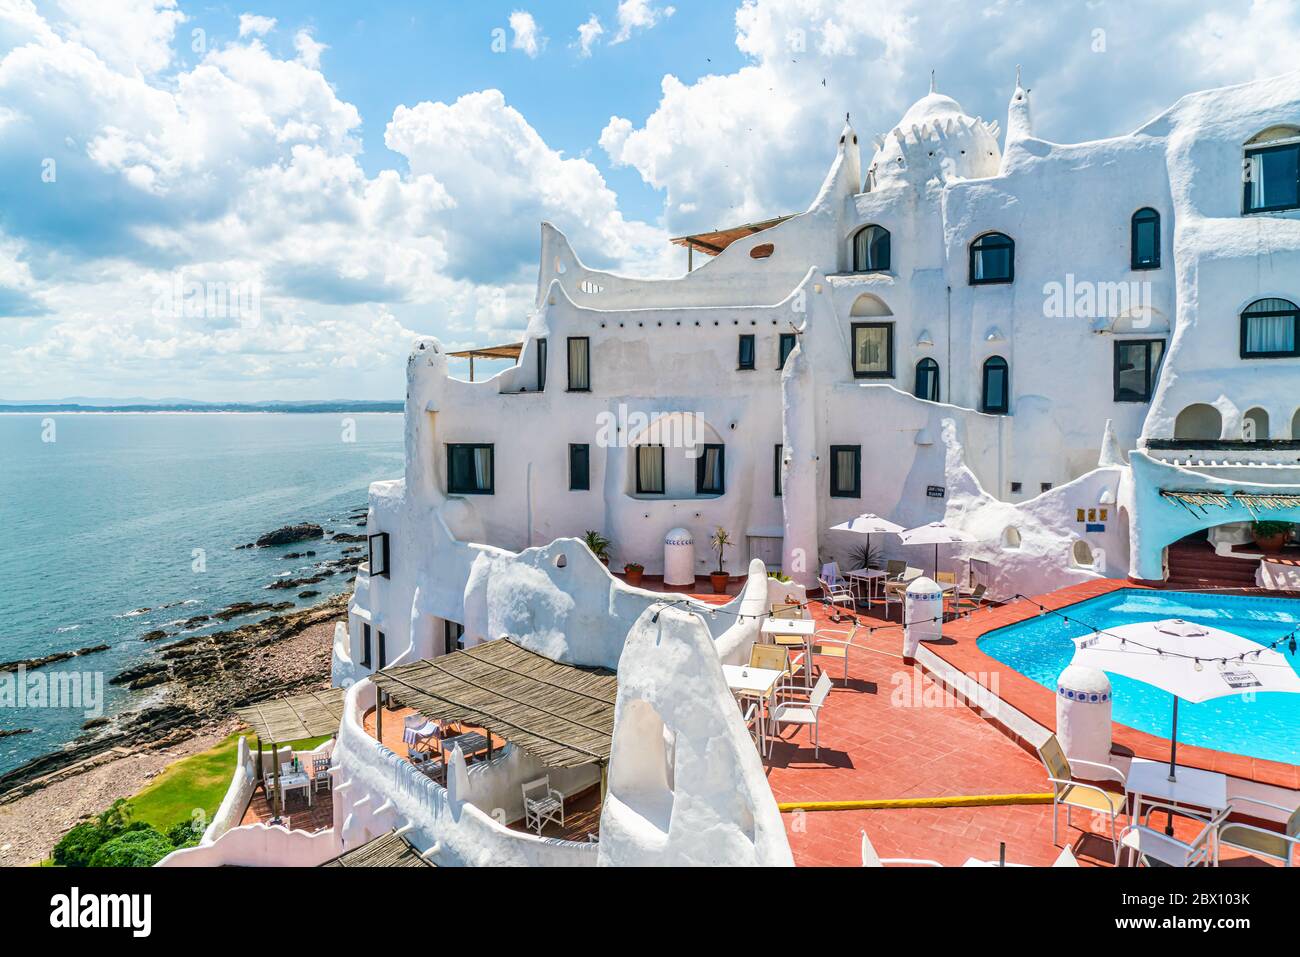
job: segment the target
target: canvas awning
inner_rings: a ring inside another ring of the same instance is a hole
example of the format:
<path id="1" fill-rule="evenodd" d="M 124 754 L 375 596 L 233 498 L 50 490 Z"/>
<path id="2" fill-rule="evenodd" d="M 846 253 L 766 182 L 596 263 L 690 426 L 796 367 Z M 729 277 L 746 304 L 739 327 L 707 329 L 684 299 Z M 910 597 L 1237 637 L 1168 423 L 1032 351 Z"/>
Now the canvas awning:
<path id="1" fill-rule="evenodd" d="M 711 256 L 717 255 L 733 242 L 739 239 L 775 226 L 791 218 L 794 213 L 762 221 L 688 235 L 671 238 L 670 243 L 692 249 L 697 249 Z"/>
<path id="2" fill-rule="evenodd" d="M 610 755 L 617 682 L 614 672 L 558 662 L 525 648 L 505 637 L 429 660 L 400 665 L 375 673 L 371 680 L 397 703 L 414 708 L 431 719 L 446 719 L 483 727 L 525 750 L 550 767 L 577 767 L 592 763 L 606 764 Z"/>
<path id="3" fill-rule="evenodd" d="M 349 868 L 370 867 L 434 867 L 434 865 L 420 856 L 419 852 L 403 837 L 391 831 L 322 864 L 321 867 L 345 867 Z"/>
<path id="4" fill-rule="evenodd" d="M 322 691 L 315 691 L 271 699 L 235 709 L 236 714 L 253 729 L 260 741 L 267 743 L 281 743 L 337 734 L 343 712 L 344 688 L 333 688 Z"/>

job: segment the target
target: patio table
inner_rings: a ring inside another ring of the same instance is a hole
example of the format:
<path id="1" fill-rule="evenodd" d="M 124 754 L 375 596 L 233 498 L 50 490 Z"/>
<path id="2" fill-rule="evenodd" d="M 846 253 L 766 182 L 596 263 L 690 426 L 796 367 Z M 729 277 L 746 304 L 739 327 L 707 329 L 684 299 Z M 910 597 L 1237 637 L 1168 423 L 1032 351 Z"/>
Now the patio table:
<path id="1" fill-rule="evenodd" d="M 1149 799 L 1164 803 L 1205 808 L 1213 812 L 1220 811 L 1227 807 L 1226 776 L 1220 773 L 1182 766 L 1176 768 L 1176 781 L 1168 781 L 1169 766 L 1167 762 L 1133 758 L 1126 780 L 1126 790 L 1132 796 L 1134 817 L 1140 817 L 1142 802 Z"/>
<path id="2" fill-rule="evenodd" d="M 805 652 L 804 683 L 805 687 L 810 687 L 812 659 L 812 647 L 815 634 L 815 622 L 810 619 L 792 619 L 771 618 L 764 620 L 760 633 L 771 636 L 774 644 L 785 647 L 803 647 Z"/>
<path id="3" fill-rule="evenodd" d="M 862 591 L 865 587 L 866 597 L 866 608 L 871 609 L 877 579 L 884 579 L 887 573 L 882 569 L 855 569 L 846 573 L 845 577 L 850 579 L 855 593 L 855 599 L 859 605 L 862 599 Z"/>
<path id="4" fill-rule="evenodd" d="M 308 807 L 312 806 L 312 795 L 311 778 L 304 770 L 287 774 L 281 774 L 279 782 L 283 793 L 287 796 L 289 791 L 301 789 L 304 793 Z"/>
<path id="5" fill-rule="evenodd" d="M 451 753 L 458 745 L 462 752 L 467 761 L 476 753 L 488 747 L 488 740 L 485 735 L 477 732 L 468 732 L 449 738 L 442 739 L 440 745 L 448 760 Z"/>
<path id="6" fill-rule="evenodd" d="M 735 694 L 759 699 L 760 708 L 759 716 L 760 748 L 762 754 L 767 755 L 767 727 L 768 705 L 777 685 L 785 673 L 781 670 L 758 668 L 745 665 L 724 664 L 722 668 L 729 688 Z M 798 624 L 796 620 L 786 620 Z"/>

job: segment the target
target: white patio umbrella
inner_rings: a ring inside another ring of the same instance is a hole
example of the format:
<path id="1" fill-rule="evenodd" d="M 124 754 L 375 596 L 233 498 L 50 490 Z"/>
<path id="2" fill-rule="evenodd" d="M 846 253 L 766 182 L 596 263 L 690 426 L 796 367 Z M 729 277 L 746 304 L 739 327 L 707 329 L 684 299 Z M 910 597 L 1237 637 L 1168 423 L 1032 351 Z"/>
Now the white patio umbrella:
<path id="1" fill-rule="evenodd" d="M 1236 634 L 1177 619 L 1121 625 L 1077 638 L 1073 662 L 1148 683 L 1171 693 L 1173 701 L 1169 780 L 1176 780 L 1177 728 L 1179 698 L 1195 703 L 1251 691 L 1272 691 L 1300 693 L 1300 677 L 1282 654 Z"/>
<path id="2" fill-rule="evenodd" d="M 864 513 L 852 519 L 830 527 L 830 531 L 841 531 L 862 534 L 866 535 L 866 547 L 869 553 L 870 545 L 870 535 L 875 534 L 897 534 L 903 531 L 902 526 L 881 517 L 873 513 Z"/>
<path id="3" fill-rule="evenodd" d="M 915 545 L 932 544 L 934 548 L 934 564 L 933 573 L 937 576 L 938 549 L 941 544 L 958 543 L 972 543 L 980 540 L 959 529 L 950 527 L 941 522 L 933 522 L 919 527 L 905 530 L 899 534 L 903 545 Z"/>

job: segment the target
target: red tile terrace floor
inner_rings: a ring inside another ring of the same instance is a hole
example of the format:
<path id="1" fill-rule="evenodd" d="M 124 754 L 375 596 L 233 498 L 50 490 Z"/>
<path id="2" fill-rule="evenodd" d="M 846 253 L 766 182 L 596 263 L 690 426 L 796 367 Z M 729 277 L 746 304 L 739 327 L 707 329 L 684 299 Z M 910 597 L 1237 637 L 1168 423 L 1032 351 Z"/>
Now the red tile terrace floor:
<path id="1" fill-rule="evenodd" d="M 850 659 L 848 684 L 841 682 L 839 662 L 827 661 L 835 686 L 822 713 L 820 757 L 815 759 L 808 728 L 786 728 L 767 761 L 769 783 L 778 802 L 882 799 L 1050 792 L 1046 772 L 1038 759 L 966 705 L 942 693 L 922 671 L 903 665 L 901 627 L 882 618 L 883 610 L 878 603 L 870 614 L 858 613 L 861 624 Z M 783 814 L 796 864 L 808 866 L 859 866 L 861 832 L 865 828 L 880 857 L 933 859 L 947 866 L 959 866 L 971 857 L 996 861 L 1003 841 L 1009 863 L 1049 866 L 1061 852 L 1052 842 L 1051 804 L 964 808 L 879 809 L 856 811 L 788 812 Z M 1084 864 L 1108 865 L 1113 861 L 1108 826 L 1076 811 L 1071 828 L 1060 810 L 1060 838 Z M 811 608 L 820 628 L 847 628 L 827 620 L 830 612 L 815 601 Z M 1225 866 L 1256 863 L 1225 851 Z M 1192 822 L 1177 821 L 1177 834 L 1190 837 Z"/>

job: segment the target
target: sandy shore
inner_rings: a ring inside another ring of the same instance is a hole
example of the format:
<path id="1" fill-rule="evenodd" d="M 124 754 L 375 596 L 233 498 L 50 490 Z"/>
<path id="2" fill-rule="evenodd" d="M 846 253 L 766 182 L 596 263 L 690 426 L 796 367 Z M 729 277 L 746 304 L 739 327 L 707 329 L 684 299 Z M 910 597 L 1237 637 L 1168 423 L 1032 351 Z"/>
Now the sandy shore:
<path id="1" fill-rule="evenodd" d="M 53 846 L 71 826 L 106 809 L 114 800 L 136 794 L 171 763 L 210 748 L 239 728 L 239 721 L 216 709 L 206 712 L 211 718 L 170 734 L 156 742 L 102 752 L 83 767 L 72 767 L 52 776 L 48 784 L 0 805 L 0 866 L 30 865 L 48 857 Z M 300 684 L 302 688 L 327 687 L 335 622 L 345 617 L 345 611 L 278 639 L 272 638 L 239 663 L 250 679 L 257 675 L 277 685 Z"/>

